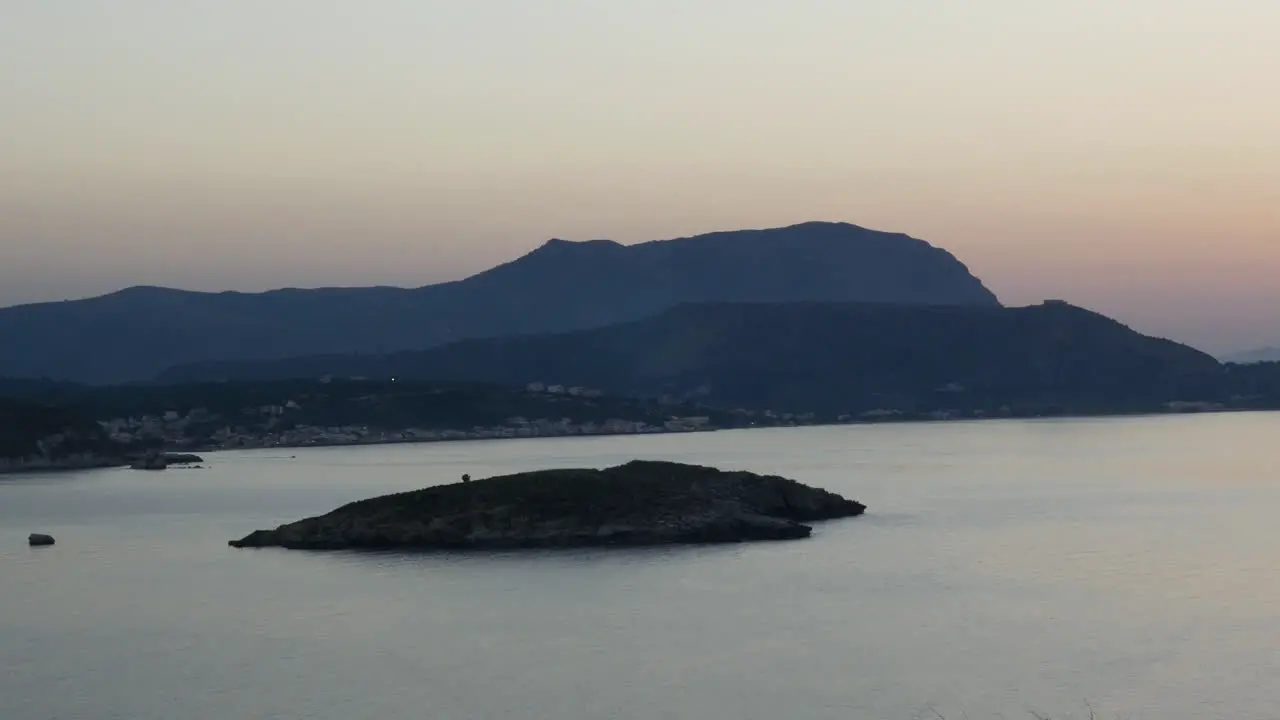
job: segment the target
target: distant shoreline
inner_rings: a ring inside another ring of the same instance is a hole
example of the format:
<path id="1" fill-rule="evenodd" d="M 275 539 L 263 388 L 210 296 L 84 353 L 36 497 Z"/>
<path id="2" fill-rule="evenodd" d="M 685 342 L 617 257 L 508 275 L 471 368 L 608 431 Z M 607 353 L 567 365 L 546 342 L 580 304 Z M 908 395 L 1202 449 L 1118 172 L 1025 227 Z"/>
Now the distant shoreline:
<path id="1" fill-rule="evenodd" d="M 206 453 L 253 450 L 294 449 L 347 447 L 358 447 L 388 445 L 449 444 L 454 443 L 505 441 L 529 441 L 538 440 L 603 437 L 635 437 L 657 435 L 690 434 L 742 429 L 768 429 L 782 426 L 767 426 L 759 428 L 723 428 L 713 427 L 684 430 L 655 430 L 644 432 L 606 432 L 505 437 L 418 438 L 396 439 L 378 439 L 305 443 L 287 443 L 232 446 L 198 445 L 185 447 L 185 451 Z M 801 427 L 812 427 L 817 425 L 807 425 Z"/>
<path id="2" fill-rule="evenodd" d="M 1003 421 L 1020 422 L 1042 420 L 1122 419 L 1253 413 L 1278 413 L 1280 409 L 1222 408 L 1222 409 L 1173 412 L 1152 411 L 1024 416 L 960 417 L 943 419 L 922 417 L 916 418 L 863 420 L 782 425 L 761 425 L 734 427 L 711 427 L 677 430 L 656 429 L 644 432 L 607 432 L 507 437 L 372 439 L 294 444 L 290 443 L 231 446 L 201 445 L 167 447 L 164 452 L 184 452 L 215 453 L 267 450 L 287 450 L 404 445 L 445 444 L 469 442 L 520 441 L 693 434 L 743 430 L 768 430 L 837 427 L 969 423 Z M 0 476 L 25 475 L 119 468 L 127 468 L 131 461 L 114 459 L 91 462 L 74 462 L 70 464 L 35 464 L 20 466 L 12 460 L 0 461 Z"/>
<path id="3" fill-rule="evenodd" d="M 186 451 L 207 453 L 258 450 L 379 446 L 384 445 L 406 445 L 509 441 L 528 441 L 558 439 L 578 439 L 604 437 L 638 437 L 658 435 L 680 435 L 746 430 L 755 431 L 789 429 L 902 425 L 970 423 L 1004 421 L 1070 420 L 1120 418 L 1179 417 L 1195 415 L 1217 415 L 1247 413 L 1276 413 L 1279 409 L 1224 408 L 1216 410 L 1169 412 L 1152 411 L 1024 416 L 959 417 L 946 419 L 930 418 L 885 419 L 836 422 L 822 422 L 787 425 L 761 425 L 734 427 L 711 427 L 681 430 L 655 430 L 644 432 L 606 432 L 506 437 L 380 439 L 299 444 L 250 445 L 226 447 L 220 446 L 189 446 Z"/>

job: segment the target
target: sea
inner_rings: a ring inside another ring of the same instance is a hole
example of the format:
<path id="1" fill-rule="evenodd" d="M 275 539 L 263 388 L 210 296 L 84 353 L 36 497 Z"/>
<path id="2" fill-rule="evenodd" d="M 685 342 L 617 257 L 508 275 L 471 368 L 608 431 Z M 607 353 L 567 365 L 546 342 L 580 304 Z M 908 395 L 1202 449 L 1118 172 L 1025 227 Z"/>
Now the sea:
<path id="1" fill-rule="evenodd" d="M 230 452 L 207 455 L 204 469 L 141 472 L 124 469 L 5 477 L 0 480 L 0 719 L 9 720 L 455 719 L 460 720 L 813 720 L 1030 717 L 1272 720 L 1280 716 L 1280 414 L 1224 414 L 1138 418 L 968 422 L 728 431 L 711 433 Z M 609 466 L 637 458 L 663 459 L 780 474 L 860 500 L 870 507 L 864 517 L 821 523 L 807 540 L 647 549 L 441 553 L 234 550 L 227 540 L 383 493 L 536 468 Z M 55 535 L 53 547 L 28 548 L 31 531 Z"/>

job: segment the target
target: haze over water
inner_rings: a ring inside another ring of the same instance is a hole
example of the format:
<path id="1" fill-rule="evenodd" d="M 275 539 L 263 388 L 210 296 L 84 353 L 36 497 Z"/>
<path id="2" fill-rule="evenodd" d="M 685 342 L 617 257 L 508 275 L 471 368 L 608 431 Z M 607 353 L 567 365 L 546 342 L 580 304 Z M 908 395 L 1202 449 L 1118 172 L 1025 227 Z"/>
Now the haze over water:
<path id="1" fill-rule="evenodd" d="M 1276 715 L 1280 590 L 1273 521 L 1280 503 L 1277 413 L 1152 418 L 814 428 L 687 435 L 227 453 L 209 456 L 210 469 L 146 473 L 123 470 L 0 480 L 0 717 L 15 720 L 305 718 L 740 719 L 913 718 L 932 704 L 950 717 L 1024 717 L 1028 708 L 1057 717 L 1087 717 L 1086 699 L 1105 717 L 1260 720 Z M 226 540 L 375 494 L 501 472 L 570 465 L 605 466 L 637 457 L 671 459 L 783 474 L 863 500 L 871 509 L 864 518 L 822 524 L 810 541 L 646 550 L 444 554 L 235 551 Z M 29 550 L 24 537 L 33 530 L 53 533 L 57 546 Z"/>

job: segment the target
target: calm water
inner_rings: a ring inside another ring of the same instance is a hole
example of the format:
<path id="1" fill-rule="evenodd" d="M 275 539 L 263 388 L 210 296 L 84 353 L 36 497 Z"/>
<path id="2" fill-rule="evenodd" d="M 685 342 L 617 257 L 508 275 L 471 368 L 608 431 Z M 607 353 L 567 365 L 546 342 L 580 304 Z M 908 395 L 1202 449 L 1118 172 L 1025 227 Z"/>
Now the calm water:
<path id="1" fill-rule="evenodd" d="M 0 480 L 0 719 L 74 719 L 421 718 L 563 720 L 915 718 L 933 706 L 950 717 L 1025 716 L 1029 708 L 1058 717 L 1085 717 L 1088 700 L 1106 717 L 1271 719 L 1280 715 L 1280 415 L 1256 414 L 1145 419 L 826 428 L 624 438 L 526 441 L 217 454 L 208 469 L 149 474 L 124 470 Z M 226 540 L 375 494 L 507 471 L 568 465 L 603 466 L 637 457 L 662 458 L 781 473 L 861 499 L 872 508 L 865 518 L 824 524 L 810 541 L 664 550 L 440 555 L 235 551 Z M 31 549 L 24 542 L 32 530 L 56 535 L 53 548 Z"/>

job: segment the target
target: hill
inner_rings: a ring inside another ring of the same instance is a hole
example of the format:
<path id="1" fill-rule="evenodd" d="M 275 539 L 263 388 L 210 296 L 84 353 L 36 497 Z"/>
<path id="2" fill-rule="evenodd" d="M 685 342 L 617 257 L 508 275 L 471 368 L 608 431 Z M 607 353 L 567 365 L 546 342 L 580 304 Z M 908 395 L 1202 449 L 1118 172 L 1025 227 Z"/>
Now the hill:
<path id="1" fill-rule="evenodd" d="M 762 304 L 709 304 L 684 305 L 652 318 L 594 330 L 462 342 L 430 350 L 374 357 L 329 356 L 260 363 L 226 363 L 175 368 L 161 377 L 165 381 L 300 377 L 325 375 L 412 378 L 516 384 L 536 382 L 586 386 L 622 395 L 687 397 L 720 408 L 767 408 L 779 411 L 833 415 L 891 409 L 908 415 L 944 410 L 1025 414 L 1120 412 L 1156 409 L 1168 402 L 1219 399 L 1228 394 L 1225 369 L 1209 355 L 1173 342 L 1144 336 L 1108 318 L 1061 302 L 1022 308 L 810 303 Z"/>
<path id="2" fill-rule="evenodd" d="M 275 359 L 317 354 L 379 353 L 428 348 L 464 339 L 578 330 L 640 319 L 687 302 L 823 301 L 998 306 L 995 296 L 953 256 L 918 239 L 837 223 L 809 223 L 783 228 L 720 233 L 627 246 L 608 241 L 572 242 L 552 240 L 524 257 L 463 280 L 414 289 L 372 288 L 287 289 L 258 294 L 190 292 L 143 286 L 88 300 L 18 306 L 0 310 L 0 376 L 38 377 L 106 384 L 147 379 L 171 365 L 206 361 Z"/>
<path id="3" fill-rule="evenodd" d="M 0 398 L 0 472 L 58 468 L 107 466 L 121 463 L 124 453 L 121 447 L 113 443 L 101 427 L 74 408 Z"/>

